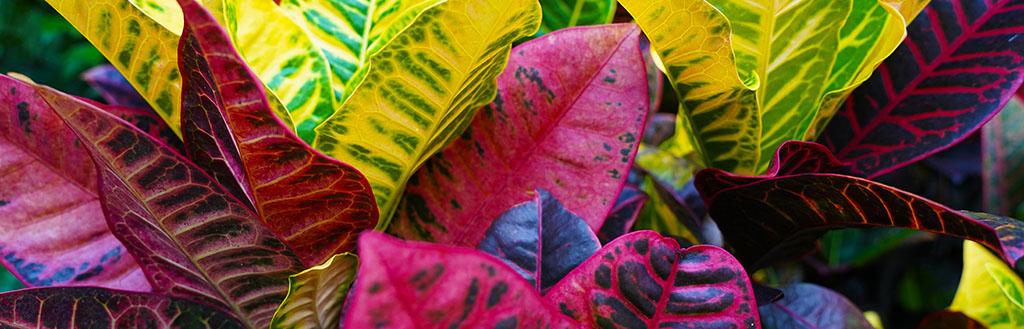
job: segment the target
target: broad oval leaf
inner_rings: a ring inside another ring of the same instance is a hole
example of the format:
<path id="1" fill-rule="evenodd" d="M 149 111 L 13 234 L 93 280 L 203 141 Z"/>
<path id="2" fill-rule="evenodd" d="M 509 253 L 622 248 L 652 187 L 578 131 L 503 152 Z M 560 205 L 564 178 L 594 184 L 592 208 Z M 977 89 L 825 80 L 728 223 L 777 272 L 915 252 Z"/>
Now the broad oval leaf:
<path id="1" fill-rule="evenodd" d="M 0 74 L 0 174 L 0 256 L 0 262 L 28 287 L 59 285 L 66 286 L 86 285 L 130 290 L 149 291 L 151 286 L 132 256 L 126 253 L 125 247 L 109 231 L 99 199 L 96 170 L 87 151 L 76 136 L 50 108 L 32 86 Z"/>
<path id="2" fill-rule="evenodd" d="M 1002 329 L 1019 328 L 1024 326 L 1024 281 L 1000 259 L 978 244 L 965 240 L 964 247 L 964 265 L 960 283 L 950 309 L 956 311 L 960 311 L 988 327 L 994 329 Z"/>
<path id="3" fill-rule="evenodd" d="M 378 214 L 368 182 L 358 171 L 309 147 L 274 115 L 259 81 L 231 46 L 228 35 L 218 27 L 212 16 L 197 4 L 187 3 L 184 12 L 186 20 L 179 56 L 184 77 L 183 134 L 187 142 L 189 156 L 237 197 L 251 204 L 264 222 L 310 267 L 318 264 L 335 254 L 354 250 L 357 232 L 375 227 Z"/>
<path id="4" fill-rule="evenodd" d="M 101 95 L 102 98 L 110 105 L 138 108 L 149 107 L 145 99 L 133 88 L 128 80 L 112 65 L 106 64 L 90 69 L 82 74 L 82 79 Z"/>
<path id="5" fill-rule="evenodd" d="M 201 328 L 215 329 L 244 328 L 237 320 L 212 308 L 191 301 L 151 294 L 121 291 L 90 287 L 61 287 L 59 288 L 41 288 L 15 291 L 0 294 L 0 326 L 11 328 L 178 328 L 186 329 Z"/>
<path id="6" fill-rule="evenodd" d="M 1024 169 L 1024 150 L 1024 116 L 1024 102 L 1021 98 L 1015 97 L 990 121 L 984 125 L 982 133 L 983 179 L 983 201 L 986 212 L 1021 217 L 1024 213 Z"/>
<path id="7" fill-rule="evenodd" d="M 358 259 L 354 254 L 346 253 L 333 256 L 321 265 L 315 266 L 289 277 L 289 289 L 287 297 L 277 309 L 270 325 L 270 329 L 334 329 L 339 327 L 343 303 L 354 280 L 358 265 Z"/>
<path id="8" fill-rule="evenodd" d="M 382 218 L 378 226 L 386 228 L 411 175 L 432 155 L 449 144 L 462 133 L 479 107 L 489 102 L 495 95 L 495 79 L 505 65 L 512 42 L 533 33 L 537 27 L 540 11 L 537 1 L 523 0 L 450 0 L 424 12 L 418 19 L 371 59 L 367 75 L 342 108 L 317 129 L 316 148 L 359 169 L 370 180 Z"/>
<path id="9" fill-rule="evenodd" d="M 539 35 L 549 33 L 560 29 L 577 26 L 592 25 L 598 25 L 611 23 L 618 5 L 615 0 L 544 0 L 540 2 L 543 12 L 543 17 L 542 22 L 537 34 Z"/>
<path id="10" fill-rule="evenodd" d="M 903 43 L 878 69 L 866 83 L 855 91 L 829 125 L 820 140 L 834 152 L 839 159 L 850 163 L 851 170 L 858 175 L 869 177 L 879 176 L 953 145 L 979 128 L 1002 108 L 1024 80 L 1024 2 L 1017 0 L 983 1 L 979 0 L 936 0 L 931 2 L 919 19 L 909 26 L 909 35 Z"/>
<path id="11" fill-rule="evenodd" d="M 979 213 L 962 213 L 915 195 L 870 180 L 833 173 L 842 169 L 841 164 L 820 144 L 801 142 L 788 142 L 778 150 L 773 168 L 766 176 L 750 177 L 734 175 L 715 169 L 702 170 L 696 177 L 696 185 L 737 258 L 750 269 L 758 268 L 784 257 L 811 250 L 816 239 L 827 230 L 854 227 L 905 227 L 974 240 L 1000 252 L 1004 260 L 1020 268 L 1024 267 L 1024 224 L 1015 219 Z"/>
<path id="12" fill-rule="evenodd" d="M 587 259 L 601 247 L 598 239 L 582 219 L 564 208 L 561 203 L 546 191 L 541 189 L 536 191 L 536 196 L 533 200 L 514 206 L 495 220 L 488 230 L 478 249 L 500 258 L 511 266 L 540 291 L 544 291 L 559 281 L 571 270 Z"/>
<path id="13" fill-rule="evenodd" d="M 648 195 L 636 187 L 631 185 L 626 185 L 620 194 L 615 206 L 610 213 L 597 233 L 600 243 L 605 244 L 631 231 L 641 211 L 645 206 L 649 199 Z"/>
<path id="14" fill-rule="evenodd" d="M 37 86 L 36 90 L 75 133 L 92 156 L 100 175 L 99 184 L 101 199 L 108 226 L 142 267 L 153 287 L 154 292 L 197 301 L 215 306 L 237 317 L 249 328 L 265 327 L 287 292 L 287 277 L 302 270 L 301 261 L 276 237 L 260 223 L 256 215 L 241 202 L 231 196 L 203 171 L 168 147 L 123 121 L 90 105 L 46 87 Z M 186 6 L 199 4 L 185 2 Z"/>
<path id="15" fill-rule="evenodd" d="M 404 242 L 381 233 L 367 232 L 360 237 L 360 246 L 362 262 L 343 328 L 576 328 L 575 323 L 544 302 L 528 283 L 504 263 L 482 252 L 465 248 L 417 242 Z"/>
<path id="16" fill-rule="evenodd" d="M 634 25 L 621 24 L 593 27 L 581 27 L 555 32 L 515 47 L 506 69 L 498 79 L 499 92 L 495 101 L 478 114 L 465 134 L 442 152 L 434 157 L 414 176 L 398 209 L 391 232 L 402 237 L 461 245 L 474 245 L 480 241 L 488 224 L 511 206 L 529 199 L 529 192 L 536 188 L 547 189 L 571 211 L 579 215 L 595 230 L 599 228 L 613 206 L 631 165 L 648 111 L 647 79 L 639 42 L 639 31 Z"/>
<path id="17" fill-rule="evenodd" d="M 639 231 L 622 236 L 604 247 L 546 293 L 545 299 L 557 306 L 564 313 L 580 321 L 587 328 L 691 328 L 695 327 L 760 328 L 756 303 L 749 279 L 742 267 L 729 253 L 717 247 L 704 245 L 681 249 L 674 239 L 664 237 L 652 231 Z"/>
<path id="18" fill-rule="evenodd" d="M 845 297 L 829 289 L 812 284 L 804 283 L 797 283 L 783 289 L 783 298 L 771 304 L 759 307 L 763 329 L 807 329 L 830 328 L 857 329 L 875 329 L 865 317 L 862 311 Z"/>

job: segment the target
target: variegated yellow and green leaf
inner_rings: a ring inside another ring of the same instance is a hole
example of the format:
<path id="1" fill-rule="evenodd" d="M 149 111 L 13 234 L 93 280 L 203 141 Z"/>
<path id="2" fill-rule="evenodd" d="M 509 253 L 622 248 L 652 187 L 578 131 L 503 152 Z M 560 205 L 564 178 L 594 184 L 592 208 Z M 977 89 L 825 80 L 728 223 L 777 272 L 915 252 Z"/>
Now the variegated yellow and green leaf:
<path id="1" fill-rule="evenodd" d="M 611 23 L 617 7 L 615 0 L 544 0 L 540 2 L 543 9 L 543 19 L 537 35 L 548 33 L 560 29 L 568 27 L 588 25 L 598 25 Z"/>
<path id="2" fill-rule="evenodd" d="M 324 263 L 293 275 L 289 277 L 289 286 L 288 295 L 276 311 L 270 325 L 271 329 L 310 328 L 317 329 L 338 328 L 343 303 L 354 280 L 358 265 L 358 257 L 349 253 L 334 255 Z"/>
<path id="3" fill-rule="evenodd" d="M 964 265 L 960 283 L 950 309 L 961 312 L 980 322 L 990 329 L 1004 329 L 1024 327 L 1024 283 L 1005 262 L 981 245 L 971 241 L 964 241 Z"/>
<path id="4" fill-rule="evenodd" d="M 386 226 L 408 179 L 421 164 L 459 135 L 467 126 L 478 108 L 490 102 L 496 93 L 496 78 L 506 64 L 512 42 L 535 33 L 540 21 L 540 6 L 535 0 L 451 0 L 429 9 L 370 60 L 367 76 L 341 108 L 317 129 L 316 148 L 357 168 L 368 178 L 373 188 L 381 214 L 380 227 Z"/>

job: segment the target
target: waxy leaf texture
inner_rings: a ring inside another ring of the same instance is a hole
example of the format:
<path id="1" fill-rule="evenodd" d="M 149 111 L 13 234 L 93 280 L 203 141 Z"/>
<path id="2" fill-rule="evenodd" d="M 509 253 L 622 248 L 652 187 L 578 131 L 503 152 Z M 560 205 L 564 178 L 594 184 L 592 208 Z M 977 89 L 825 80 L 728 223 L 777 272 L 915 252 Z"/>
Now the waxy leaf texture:
<path id="1" fill-rule="evenodd" d="M 339 327 L 341 314 L 344 301 L 355 278 L 358 265 L 358 258 L 353 254 L 346 253 L 333 256 L 324 263 L 289 277 L 289 291 L 287 296 L 275 313 L 270 325 L 270 329 L 334 329 Z"/>
<path id="2" fill-rule="evenodd" d="M 1024 283 L 1019 276 L 1000 259 L 978 244 L 965 240 L 963 255 L 964 266 L 957 292 L 950 306 L 951 310 L 962 312 L 991 329 L 1004 329 L 1019 328 L 1024 326 Z"/>

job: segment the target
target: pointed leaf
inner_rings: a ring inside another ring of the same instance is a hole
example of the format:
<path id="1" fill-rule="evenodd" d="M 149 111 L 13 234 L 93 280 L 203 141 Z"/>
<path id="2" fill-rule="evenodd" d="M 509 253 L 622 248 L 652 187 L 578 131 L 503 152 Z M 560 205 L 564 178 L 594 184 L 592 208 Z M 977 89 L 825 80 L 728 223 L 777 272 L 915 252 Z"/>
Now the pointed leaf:
<path id="1" fill-rule="evenodd" d="M 369 184 L 357 170 L 314 150 L 303 142 L 273 114 L 259 81 L 232 48 L 227 35 L 216 24 L 211 15 L 196 3 L 189 1 L 185 7 L 186 26 L 181 45 L 181 70 L 184 74 L 183 134 L 188 141 L 189 155 L 240 199 L 250 202 L 267 225 L 309 266 L 318 264 L 335 254 L 354 250 L 357 233 L 365 229 L 371 229 L 377 224 L 377 212 Z"/>
<path id="2" fill-rule="evenodd" d="M 616 204 L 600 229 L 597 235 L 601 243 L 605 244 L 631 231 L 642 209 L 647 203 L 649 199 L 648 195 L 634 186 L 626 185 L 623 189 Z"/>
<path id="3" fill-rule="evenodd" d="M 984 1 L 968 0 L 934 0 L 909 28 L 909 36 L 864 85 L 857 89 L 829 125 L 820 140 L 834 152 L 839 159 L 850 163 L 851 170 L 860 176 L 875 177 L 884 174 L 946 148 L 965 138 L 998 112 L 1024 81 L 1024 2 L 1017 0 Z"/>
<path id="4" fill-rule="evenodd" d="M 112 105 L 130 107 L 136 108 L 149 107 L 145 99 L 133 88 L 128 80 L 113 66 L 108 64 L 104 64 L 90 69 L 82 74 L 82 79 L 98 92 L 107 103 Z"/>
<path id="5" fill-rule="evenodd" d="M 611 23 L 617 7 L 615 0 L 545 0 L 540 2 L 543 9 L 543 19 L 539 30 L 538 35 L 544 34 L 568 27 L 588 25 L 598 25 Z"/>
<path id="6" fill-rule="evenodd" d="M 383 219 L 378 226 L 386 227 L 409 178 L 430 156 L 444 148 L 462 133 L 479 107 L 489 102 L 495 95 L 495 79 L 506 63 L 511 42 L 534 33 L 539 20 L 539 6 L 535 0 L 450 0 L 424 12 L 418 19 L 371 59 L 368 75 L 346 102 L 343 108 L 317 128 L 316 148 L 359 169 L 370 181 Z"/>
<path id="7" fill-rule="evenodd" d="M 500 258 L 521 274 L 539 291 L 543 292 L 563 278 L 567 273 L 588 258 L 601 247 L 598 239 L 582 219 L 562 207 L 561 203 L 545 190 L 536 190 L 535 199 L 513 207 L 499 217 L 492 223 L 478 249 Z"/>
<path id="8" fill-rule="evenodd" d="M 1024 282 L 1004 262 L 980 245 L 967 241 L 964 245 L 964 265 L 960 283 L 950 309 L 956 311 L 960 311 L 988 327 L 993 329 L 1010 328 L 1019 328 L 1024 326 Z"/>
<path id="9" fill-rule="evenodd" d="M 941 311 L 927 315 L 918 326 L 917 329 L 985 329 L 986 327 L 976 320 L 960 312 L 950 311 Z"/>
<path id="10" fill-rule="evenodd" d="M 155 292 L 213 305 L 237 317 L 249 328 L 266 326 L 287 290 L 287 277 L 301 270 L 301 263 L 288 248 L 260 223 L 256 215 L 243 204 L 228 194 L 204 172 L 168 147 L 116 117 L 90 105 L 46 87 L 37 86 L 36 90 L 75 132 L 89 151 L 99 171 L 101 199 L 109 227 L 143 268 Z"/>
<path id="11" fill-rule="evenodd" d="M 780 147 L 772 170 L 767 176 L 747 177 L 729 174 L 715 169 L 702 170 L 696 177 L 696 185 L 708 206 L 711 215 L 718 224 L 738 259 L 751 269 L 758 268 L 785 257 L 811 250 L 816 239 L 827 230 L 854 227 L 905 227 L 974 240 L 1000 252 L 1003 259 L 1024 269 L 1024 224 L 1015 219 L 979 213 L 961 213 L 926 199 L 873 181 L 834 173 L 840 163 L 820 144 L 801 142 L 789 142 Z"/>
<path id="12" fill-rule="evenodd" d="M 760 328 L 756 304 L 749 279 L 740 264 L 725 251 L 713 246 L 698 246 L 682 249 L 673 239 L 663 237 L 652 231 L 639 231 L 623 236 L 604 247 L 550 290 L 545 296 L 548 301 L 558 306 L 562 312 L 580 321 L 587 328 L 684 328 L 689 327 Z"/>
<path id="13" fill-rule="evenodd" d="M 613 206 L 633 159 L 648 111 L 647 82 L 639 46 L 639 31 L 634 25 L 621 24 L 568 29 L 550 34 L 515 47 L 508 66 L 498 80 L 499 92 L 496 100 L 477 115 L 466 134 L 426 164 L 414 177 L 398 209 L 391 231 L 400 237 L 460 245 L 475 245 L 483 238 L 484 228 L 509 207 L 529 199 L 528 192 L 538 187 L 548 190 L 570 210 L 584 219 L 593 230 L 599 228 Z"/>
<path id="14" fill-rule="evenodd" d="M 414 242 L 404 242 L 381 233 L 367 232 L 360 237 L 360 247 L 363 263 L 359 270 L 359 281 L 356 285 L 344 327 L 351 328 L 575 328 L 575 324 L 555 309 L 546 304 L 530 285 L 504 263 L 482 252 L 465 248 Z"/>
<path id="15" fill-rule="evenodd" d="M 358 258 L 353 254 L 346 253 L 333 256 L 324 263 L 289 277 L 289 294 L 278 308 L 270 325 L 271 329 L 301 328 L 320 329 L 334 329 L 339 327 L 342 307 L 350 287 L 354 280 L 358 264 Z"/>
<path id="16" fill-rule="evenodd" d="M 800 283 L 788 286 L 783 291 L 783 299 L 774 303 L 759 307 L 763 328 L 768 329 L 807 329 L 830 328 L 859 329 L 875 329 L 865 317 L 862 311 L 845 297 L 829 289 L 812 284 Z"/>
<path id="17" fill-rule="evenodd" d="M 98 197 L 96 170 L 87 151 L 76 136 L 37 94 L 32 86 L 0 74 L 0 187 L 0 262 L 28 287 L 49 286 L 53 285 L 74 286 L 86 285 L 140 291 L 150 291 L 150 285 L 133 258 L 125 252 L 125 247 L 109 231 Z"/>
<path id="18" fill-rule="evenodd" d="M 0 326 L 11 328 L 208 328 L 242 328 L 241 324 L 231 317 L 212 308 L 186 300 L 150 294 L 112 290 L 90 287 L 73 288 L 63 287 L 22 290 L 0 294 Z"/>
<path id="19" fill-rule="evenodd" d="M 1024 140 L 1024 101 L 1020 98 L 1013 98 L 1001 111 L 998 115 L 985 125 L 982 132 L 983 178 L 984 205 L 987 212 L 1015 216 L 1024 215 L 1024 208 L 1019 208 L 1024 202 L 1024 170 L 1020 170 L 1024 165 Z"/>

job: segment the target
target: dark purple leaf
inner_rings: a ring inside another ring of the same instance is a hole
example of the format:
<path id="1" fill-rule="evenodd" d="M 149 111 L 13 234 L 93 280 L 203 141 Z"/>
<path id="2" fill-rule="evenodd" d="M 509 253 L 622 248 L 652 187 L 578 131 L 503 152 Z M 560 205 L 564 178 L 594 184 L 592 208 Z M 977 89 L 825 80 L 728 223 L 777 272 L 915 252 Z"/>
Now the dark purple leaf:
<path id="1" fill-rule="evenodd" d="M 627 184 L 623 189 L 616 203 L 608 217 L 606 219 L 597 235 L 602 244 L 607 243 L 631 231 L 633 226 L 637 219 L 638 215 L 649 199 L 647 195 L 636 187 Z"/>
<path id="2" fill-rule="evenodd" d="M 788 286 L 783 290 L 785 296 L 779 301 L 759 308 L 762 324 L 765 329 L 874 329 L 860 310 L 845 297 L 831 290 L 813 284 L 799 283 Z"/>

